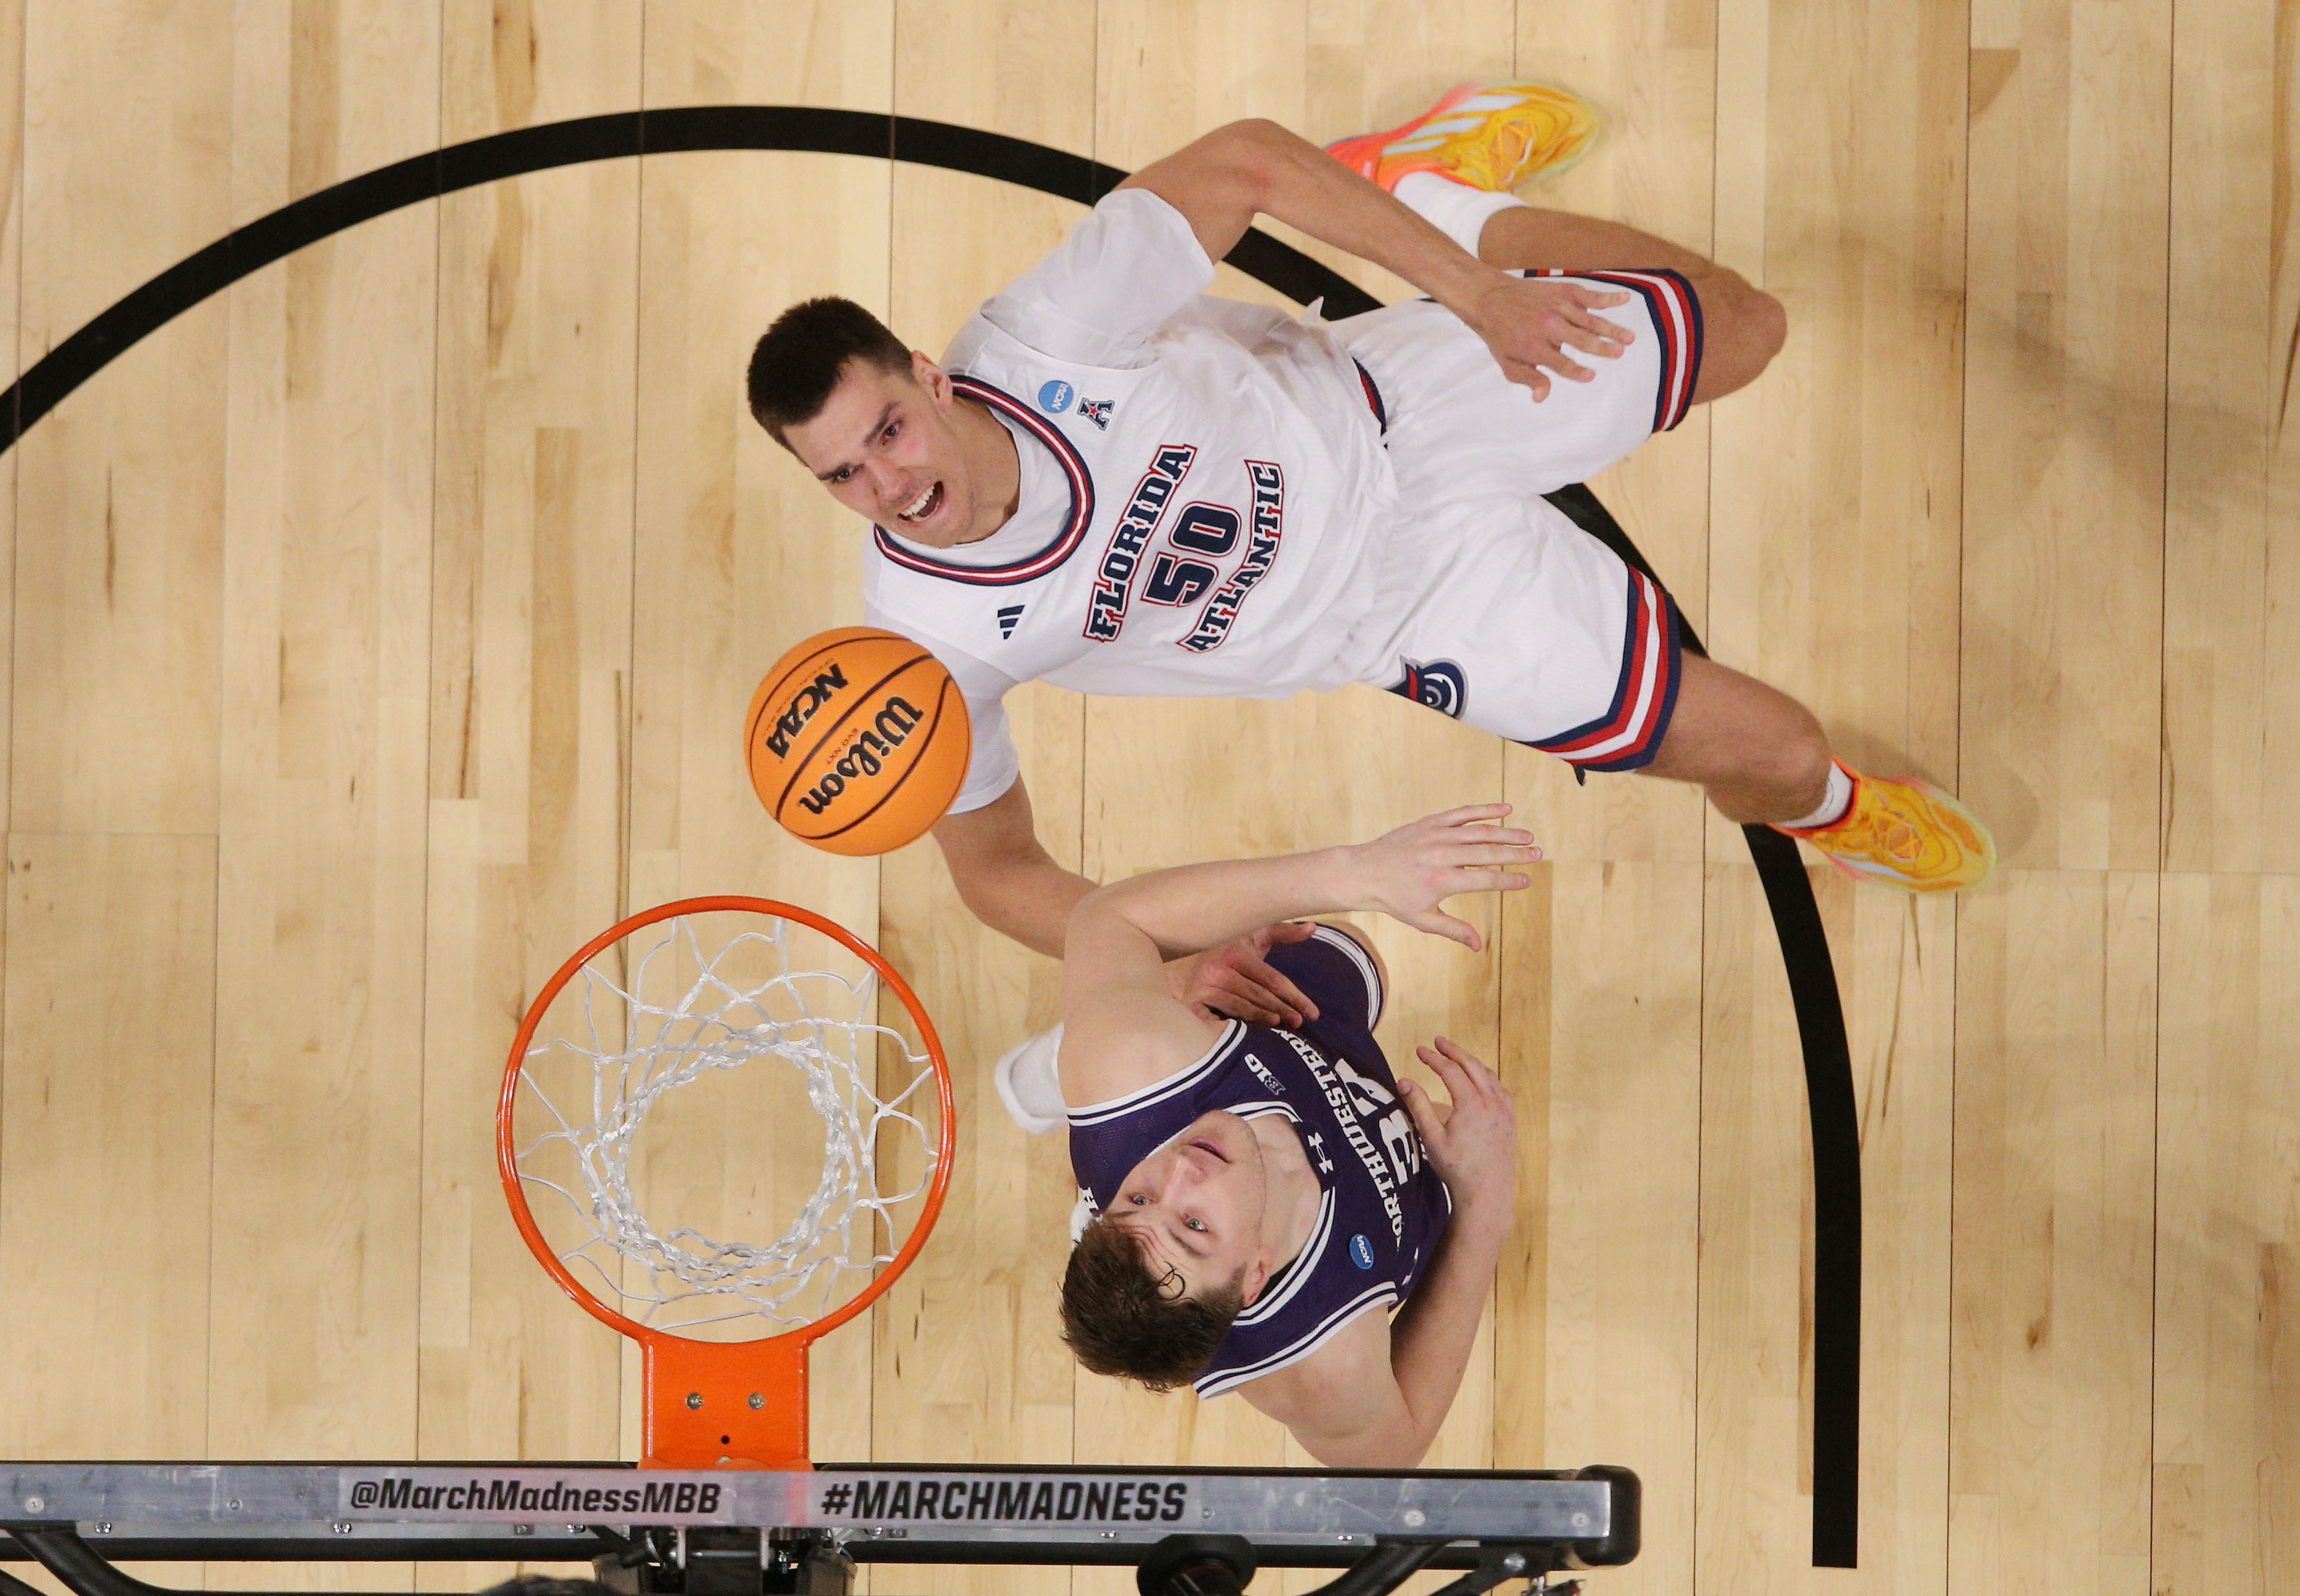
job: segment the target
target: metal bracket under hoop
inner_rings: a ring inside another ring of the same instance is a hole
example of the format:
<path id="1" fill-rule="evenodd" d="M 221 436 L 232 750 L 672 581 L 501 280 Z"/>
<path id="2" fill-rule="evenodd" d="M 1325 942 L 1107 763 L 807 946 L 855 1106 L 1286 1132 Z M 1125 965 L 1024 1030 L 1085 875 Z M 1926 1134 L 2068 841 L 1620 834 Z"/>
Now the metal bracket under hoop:
<path id="1" fill-rule="evenodd" d="M 846 1596 L 857 1562 L 1135 1567 L 1141 1596 L 1243 1596 L 1259 1567 L 1337 1570 L 1312 1596 L 1387 1596 L 1423 1567 L 1462 1571 L 1433 1596 L 1480 1596 L 1509 1580 L 1542 1581 L 1552 1572 L 1627 1564 L 1639 1549 L 1639 1483 L 1629 1470 L 1421 1472 L 833 1465 L 805 1471 L 664 1472 L 596 1464 L 0 1464 L 0 1559 L 35 1559 L 78 1596 L 196 1596 L 147 1584 L 118 1566 L 143 1560 L 591 1563 L 602 1589 L 626 1596 Z M 32 1596 L 33 1586 L 0 1571 L 0 1596 Z"/>
<path id="2" fill-rule="evenodd" d="M 625 1554 L 607 1552 L 594 1560 L 602 1588 L 624 1593 L 677 1592 L 681 1596 L 848 1596 L 854 1563 L 822 1531 L 781 1535 L 751 1529 L 679 1530 L 676 1562 L 628 1562 Z M 1235 1537 L 1173 1536 L 1155 1545 L 1138 1570 L 1141 1596 L 1244 1596 L 1256 1566 L 1250 1543 Z M 10 1526 L 19 1542 L 79 1596 L 198 1596 L 140 1581 L 104 1559 L 73 1531 Z M 1357 1561 L 1308 1596 L 1388 1596 L 1406 1578 L 1447 1550 L 1446 1542 L 1378 1540 Z M 1431 1596 L 1480 1596 L 1510 1578 L 1540 1582 L 1540 1591 L 1559 1596 L 1579 1590 L 1578 1581 L 1551 1588 L 1546 1576 L 1559 1566 L 1554 1548 L 1481 1548 L 1476 1567 Z M 1243 1559 L 1206 1556 L 1197 1542 L 1228 1540 L 1245 1550 Z M 38 1596 L 36 1588 L 0 1570 L 0 1596 Z"/>

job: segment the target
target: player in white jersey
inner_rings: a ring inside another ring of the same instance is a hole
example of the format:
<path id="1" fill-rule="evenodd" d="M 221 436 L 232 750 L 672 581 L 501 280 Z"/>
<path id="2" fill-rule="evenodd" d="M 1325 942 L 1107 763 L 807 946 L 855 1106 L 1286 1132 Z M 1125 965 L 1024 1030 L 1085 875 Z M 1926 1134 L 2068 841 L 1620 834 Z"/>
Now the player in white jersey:
<path id="1" fill-rule="evenodd" d="M 989 925 L 1055 953 L 1071 906 L 1090 887 L 1039 848 L 999 699 L 1027 678 L 1103 693 L 1278 696 L 1355 681 L 1383 686 L 1591 769 L 1637 769 L 1701 784 L 1728 819 L 1793 828 L 1853 868 L 1913 887 L 1968 885 L 1988 869 L 1987 836 L 1941 794 L 1852 774 L 1804 709 L 1749 677 L 1679 653 L 1670 598 L 1541 499 L 1760 372 L 1783 336 L 1779 305 L 1730 272 L 1625 227 L 1528 208 L 1429 170 L 1389 175 L 1459 238 L 1313 146 L 1264 121 L 1223 128 L 1123 183 L 1032 270 L 980 307 L 939 364 L 908 350 L 860 308 L 835 299 L 796 306 L 761 340 L 750 370 L 753 413 L 843 502 L 874 520 L 865 592 L 869 619 L 919 639 L 953 670 L 973 714 L 975 759 L 938 835 L 964 901 Z M 1398 272 L 1430 296 L 1335 323 L 1203 295 L 1221 259 L 1262 213 Z M 1461 120 L 1507 124 L 1473 96 L 1401 130 L 1418 149 Z"/>

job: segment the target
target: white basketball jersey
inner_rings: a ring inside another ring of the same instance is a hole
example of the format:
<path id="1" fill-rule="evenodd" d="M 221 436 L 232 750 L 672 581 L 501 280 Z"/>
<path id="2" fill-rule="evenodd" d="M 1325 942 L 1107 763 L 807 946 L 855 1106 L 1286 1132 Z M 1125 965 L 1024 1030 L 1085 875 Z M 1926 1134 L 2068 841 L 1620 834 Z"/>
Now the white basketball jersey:
<path id="1" fill-rule="evenodd" d="M 1012 433 L 1023 470 L 1018 511 L 992 537 L 951 550 L 930 549 L 874 528 L 864 588 L 868 619 L 930 647 L 964 690 L 974 723 L 974 761 L 954 810 L 980 807 L 1011 786 L 1017 762 L 997 701 L 1011 686 L 1034 678 L 1094 694 L 1280 697 L 1349 680 L 1344 653 L 1376 594 L 1375 536 L 1396 496 L 1370 387 L 1342 346 L 1312 319 L 1200 295 L 1213 270 L 1180 214 L 1145 189 L 1108 195 L 1056 250 L 968 320 L 944 359 L 961 394 L 988 407 Z"/>

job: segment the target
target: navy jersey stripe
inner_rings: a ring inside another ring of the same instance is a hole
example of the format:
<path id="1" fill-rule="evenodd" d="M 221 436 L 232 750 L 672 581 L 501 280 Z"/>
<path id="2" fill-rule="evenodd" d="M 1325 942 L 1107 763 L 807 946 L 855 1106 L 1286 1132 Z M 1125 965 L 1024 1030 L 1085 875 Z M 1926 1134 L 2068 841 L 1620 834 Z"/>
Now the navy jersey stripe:
<path id="1" fill-rule="evenodd" d="M 1675 428 L 1690 409 L 1703 353 L 1703 320 L 1697 295 L 1683 275 L 1669 269 L 1628 271 L 1532 269 L 1523 276 L 1571 277 L 1601 282 L 1637 293 L 1645 302 L 1662 344 L 1661 372 L 1657 380 L 1653 429 L 1656 434 Z"/>
<path id="2" fill-rule="evenodd" d="M 1062 532 L 1038 553 L 1002 565 L 976 568 L 942 561 L 904 546 L 883 527 L 873 526 L 874 544 L 881 556 L 905 569 L 967 585 L 1008 586 L 1034 580 L 1060 567 L 1080 544 L 1092 518 L 1095 496 L 1091 477 L 1084 461 L 1069 440 L 1016 398 L 977 378 L 954 375 L 952 381 L 955 391 L 987 406 L 1046 445 L 1063 471 L 1071 491 L 1071 509 Z"/>
<path id="3" fill-rule="evenodd" d="M 1600 717 L 1549 738 L 1529 741 L 1526 744 L 1554 754 L 1583 769 L 1618 771 L 1641 768 L 1654 757 L 1672 716 L 1682 664 L 1675 605 L 1660 585 L 1634 569 L 1629 571 L 1622 665 L 1612 702 Z"/>

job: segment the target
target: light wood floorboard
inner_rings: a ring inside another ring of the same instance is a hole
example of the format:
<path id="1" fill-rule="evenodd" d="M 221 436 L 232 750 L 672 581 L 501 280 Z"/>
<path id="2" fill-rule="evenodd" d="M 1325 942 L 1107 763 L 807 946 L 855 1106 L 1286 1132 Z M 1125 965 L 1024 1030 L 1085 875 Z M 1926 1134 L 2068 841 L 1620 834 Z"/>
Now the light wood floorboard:
<path id="1" fill-rule="evenodd" d="M 1792 331 L 1771 370 L 1596 483 L 1717 654 L 1809 702 L 1852 762 L 1957 788 L 1997 830 L 2004 874 L 1970 899 L 1908 901 L 1813 867 L 1851 1037 L 1867 1201 L 1860 1570 L 1810 1569 L 1811 1158 L 1798 1043 L 1771 922 L 1740 838 L 1681 787 L 1591 779 L 1370 689 L 1280 703 L 1093 700 L 1034 685 L 1008 702 L 1045 840 L 1088 875 L 1356 839 L 1449 803 L 1506 797 L 1549 850 L 1527 894 L 1468 908 L 1494 945 L 1480 957 L 1382 923 L 1393 1059 L 1441 1029 L 1498 1063 L 1521 1101 L 1521 1212 L 1468 1381 L 1430 1461 L 1454 1467 L 1631 1464 L 1647 1486 L 1645 1556 L 1593 1589 L 2272 1596 L 2299 1582 L 2300 1363 L 2292 1330 L 2300 975 L 2300 445 L 2295 445 L 2300 15 L 2288 0 L 1975 0 L 1913 8 L 1861 0 L 0 0 L 0 316 L 21 371 L 153 274 L 295 197 L 439 145 L 597 112 L 745 102 L 889 112 L 986 129 L 1133 168 L 1229 118 L 1267 115 L 1321 140 L 1404 120 L 1457 79 L 1517 73 L 1581 89 L 1607 119 L 1598 150 L 1528 198 L 1624 220 L 1717 257 L 1783 300 Z M 502 1212 L 488 1115 L 520 1010 L 566 952 L 629 909 L 696 892 L 755 892 L 821 908 L 888 951 L 935 1014 L 958 1076 L 961 1160 L 938 1238 L 878 1313 L 817 1349 L 815 1455 L 982 1461 L 1298 1463 L 1303 1455 L 1241 1401 L 1151 1397 L 1073 1372 L 1053 1319 L 1072 1185 L 1062 1147 L 1009 1125 L 984 1077 L 1004 1048 L 1054 1018 L 1057 968 L 973 924 L 931 846 L 837 860 L 776 834 L 746 788 L 736 739 L 753 683 L 791 641 L 861 618 L 858 528 L 742 413 L 742 365 L 766 320 L 801 295 L 847 294 L 929 352 L 1081 213 L 1080 203 L 904 162 L 749 151 L 572 165 L 406 207 L 269 266 L 129 348 L 0 460 L 6 547 L 0 794 L 10 870 L 0 967 L 0 1451 L 21 1456 L 624 1456 L 637 1451 L 638 1360 L 536 1271 Z M 728 1213 L 793 1133 L 733 1121 L 647 1176 Z M 912 1569 L 872 1589 L 1121 1596 L 1126 1571 Z M 329 1570 L 303 1583 L 470 1590 L 502 1568 Z M 1387 300 L 1407 286 L 1279 229 Z M 1227 268 L 1218 292 L 1273 297 Z"/>

